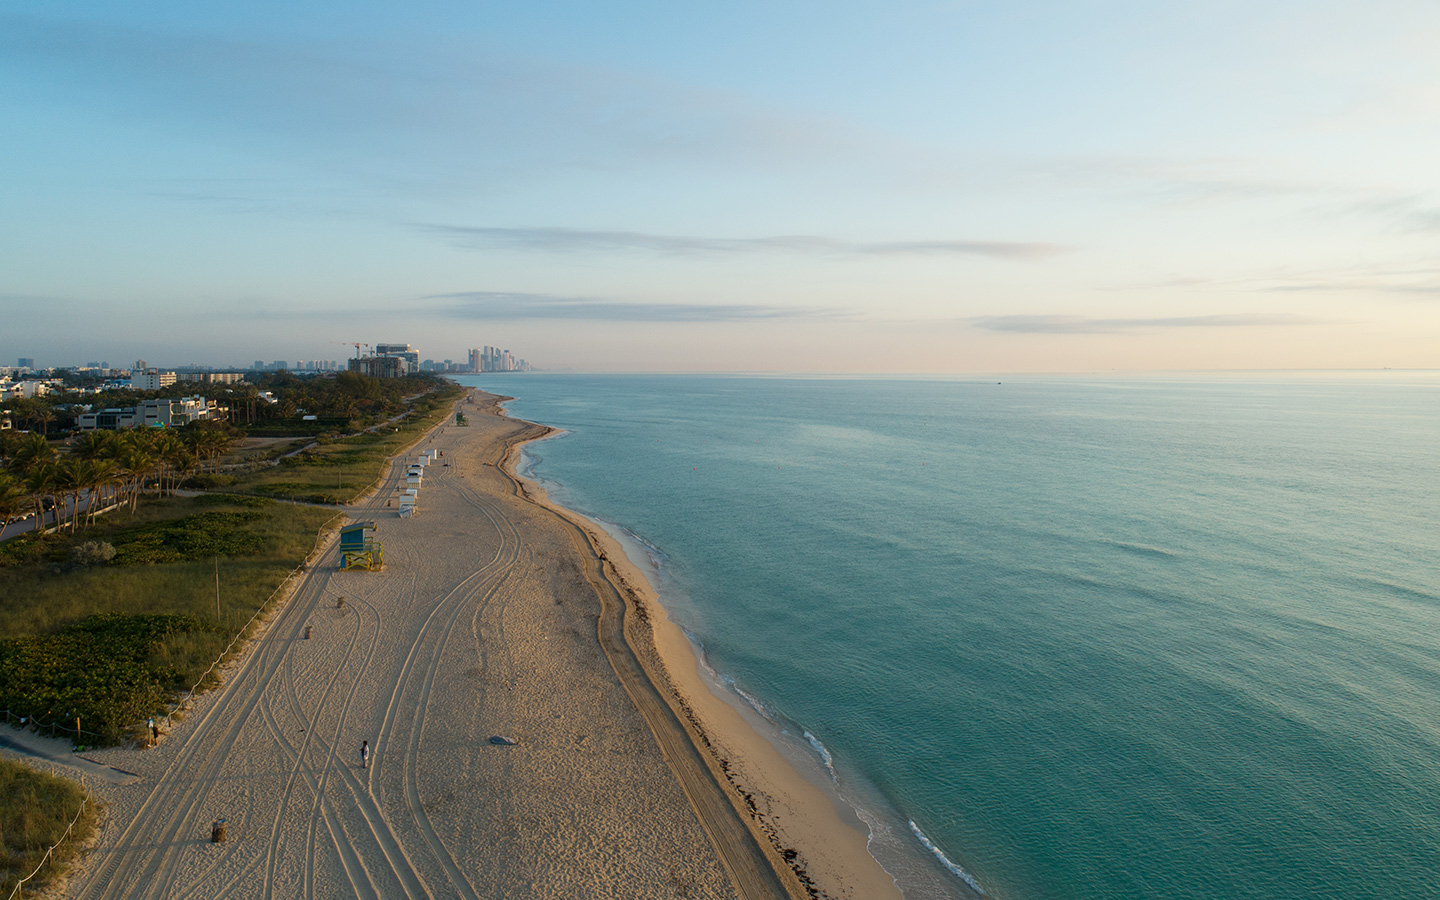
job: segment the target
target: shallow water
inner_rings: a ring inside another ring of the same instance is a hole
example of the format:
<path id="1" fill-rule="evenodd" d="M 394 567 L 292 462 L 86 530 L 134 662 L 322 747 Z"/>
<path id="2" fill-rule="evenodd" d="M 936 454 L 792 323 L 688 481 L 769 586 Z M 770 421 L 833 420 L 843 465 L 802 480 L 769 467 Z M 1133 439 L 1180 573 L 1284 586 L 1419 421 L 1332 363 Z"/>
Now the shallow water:
<path id="1" fill-rule="evenodd" d="M 919 380 L 522 374 L 461 379 L 517 398 L 510 411 L 569 433 L 530 447 L 534 471 L 566 505 L 624 527 L 653 546 L 666 606 L 704 645 L 711 665 L 798 734 L 807 732 L 832 755 L 839 780 L 892 845 L 886 861 L 913 897 L 927 896 L 924 838 L 992 895 L 1009 898 L 1432 897 L 1440 862 L 1440 534 L 1435 517 L 1440 491 L 1440 378 L 1433 375 L 1249 376 L 1160 380 L 1049 378 Z"/>

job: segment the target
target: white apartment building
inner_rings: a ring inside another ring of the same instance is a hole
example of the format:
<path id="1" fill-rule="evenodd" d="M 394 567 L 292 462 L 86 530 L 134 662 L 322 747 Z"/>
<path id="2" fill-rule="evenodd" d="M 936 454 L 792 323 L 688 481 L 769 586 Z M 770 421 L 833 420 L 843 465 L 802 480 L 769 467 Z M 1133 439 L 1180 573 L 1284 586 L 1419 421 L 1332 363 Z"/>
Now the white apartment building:
<path id="1" fill-rule="evenodd" d="M 131 374 L 130 385 L 132 389 L 143 390 L 157 390 L 175 384 L 177 380 L 176 372 L 145 368 L 147 369 L 137 369 Z"/>
<path id="2" fill-rule="evenodd" d="M 0 380 L 0 402 L 17 398 L 31 399 L 37 396 L 42 396 L 50 391 L 51 384 L 45 381 L 35 380 L 12 381 Z"/>
<path id="3" fill-rule="evenodd" d="M 115 408 L 83 413 L 77 419 L 77 427 L 83 431 L 98 430 L 111 430 L 135 427 L 180 427 L 195 421 L 219 419 L 228 415 L 228 407 L 202 397 L 188 397 L 179 399 L 146 400 L 136 407 L 125 409 Z"/>
<path id="4" fill-rule="evenodd" d="M 183 372 L 176 375 L 176 379 L 181 382 L 192 382 L 222 384 L 234 384 L 244 380 L 244 374 L 237 372 Z"/>

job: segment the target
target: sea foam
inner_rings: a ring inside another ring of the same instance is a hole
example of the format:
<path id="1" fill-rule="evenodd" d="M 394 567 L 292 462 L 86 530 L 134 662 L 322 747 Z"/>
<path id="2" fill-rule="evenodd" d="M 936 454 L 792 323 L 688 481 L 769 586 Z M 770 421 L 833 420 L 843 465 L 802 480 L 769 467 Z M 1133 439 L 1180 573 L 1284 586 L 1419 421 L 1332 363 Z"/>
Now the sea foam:
<path id="1" fill-rule="evenodd" d="M 947 857 L 942 850 L 930 840 L 913 820 L 909 820 L 908 824 L 912 832 L 925 848 L 930 851 L 941 864 L 949 871 L 962 880 L 974 890 L 983 896 L 988 896 L 975 877 Z"/>
<path id="2" fill-rule="evenodd" d="M 808 730 L 804 730 L 802 735 L 819 756 L 832 780 L 838 784 L 839 780 L 833 764 L 833 758 L 827 747 Z"/>

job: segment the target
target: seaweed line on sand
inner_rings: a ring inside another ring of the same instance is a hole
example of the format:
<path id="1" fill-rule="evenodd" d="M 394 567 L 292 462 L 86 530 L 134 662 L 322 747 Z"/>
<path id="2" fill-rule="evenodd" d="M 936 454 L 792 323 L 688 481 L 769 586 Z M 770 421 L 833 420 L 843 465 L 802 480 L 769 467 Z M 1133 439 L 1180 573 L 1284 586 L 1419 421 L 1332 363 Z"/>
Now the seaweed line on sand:
<path id="1" fill-rule="evenodd" d="M 746 815 L 765 836 L 774 851 L 791 871 L 812 900 L 835 900 L 832 896 L 822 889 L 808 873 L 805 859 L 797 849 L 786 845 L 762 804 L 768 808 L 768 802 L 763 793 L 750 790 L 746 787 L 731 760 L 725 756 L 713 741 L 686 697 L 675 687 L 666 670 L 664 681 L 665 692 L 679 711 L 695 743 L 712 759 Z M 647 659 L 664 669 L 665 664 L 653 645 L 653 629 L 648 606 L 596 542 L 599 558 L 606 566 L 607 574 L 627 598 L 627 612 L 633 613 L 636 620 L 646 626 L 645 633 L 651 637 L 651 644 L 644 648 Z"/>

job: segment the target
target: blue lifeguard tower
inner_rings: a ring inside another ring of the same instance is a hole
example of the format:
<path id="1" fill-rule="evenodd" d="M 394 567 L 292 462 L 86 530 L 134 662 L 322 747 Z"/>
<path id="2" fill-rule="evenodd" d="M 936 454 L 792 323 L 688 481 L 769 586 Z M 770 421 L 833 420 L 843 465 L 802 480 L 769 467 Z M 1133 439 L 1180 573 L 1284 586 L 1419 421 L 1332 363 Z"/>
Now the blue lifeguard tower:
<path id="1" fill-rule="evenodd" d="M 383 569 L 383 546 L 381 542 L 366 537 L 364 532 L 376 530 L 375 521 L 364 521 L 341 527 L 340 535 L 341 570 L 377 571 Z"/>

